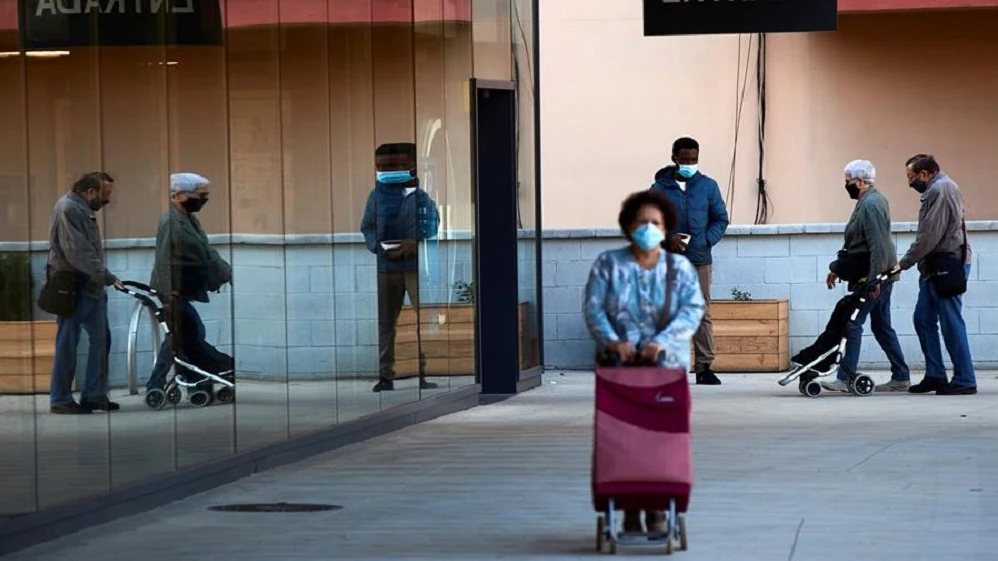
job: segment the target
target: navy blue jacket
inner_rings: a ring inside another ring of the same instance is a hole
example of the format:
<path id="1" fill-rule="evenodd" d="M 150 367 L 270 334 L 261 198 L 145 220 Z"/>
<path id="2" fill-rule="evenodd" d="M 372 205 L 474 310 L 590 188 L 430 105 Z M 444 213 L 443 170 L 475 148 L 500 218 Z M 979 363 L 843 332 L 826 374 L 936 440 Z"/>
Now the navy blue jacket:
<path id="1" fill-rule="evenodd" d="M 691 236 L 684 255 L 695 265 L 712 264 L 712 249 L 722 238 L 729 224 L 729 218 L 725 204 L 716 181 L 698 171 L 687 181 L 685 193 L 679 186 L 674 177 L 677 166 L 669 166 L 657 171 L 652 189 L 664 193 L 677 207 L 678 221 L 675 233 L 685 233 Z"/>
<path id="2" fill-rule="evenodd" d="M 426 192 L 418 188 L 407 197 L 404 188 L 398 185 L 388 185 L 377 182 L 375 187 L 369 194 L 360 227 L 368 250 L 377 255 L 378 270 L 383 272 L 392 271 L 413 271 L 417 269 L 417 259 L 415 255 L 402 259 L 388 259 L 381 242 L 406 239 L 420 241 L 436 237 L 439 225 L 439 214 L 436 204 Z"/>

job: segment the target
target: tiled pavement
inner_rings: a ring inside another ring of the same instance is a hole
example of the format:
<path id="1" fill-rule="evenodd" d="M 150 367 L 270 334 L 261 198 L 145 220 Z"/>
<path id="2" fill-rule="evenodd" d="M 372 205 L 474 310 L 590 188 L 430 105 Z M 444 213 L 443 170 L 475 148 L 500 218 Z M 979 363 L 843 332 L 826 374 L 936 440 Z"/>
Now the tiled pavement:
<path id="1" fill-rule="evenodd" d="M 588 498 L 592 390 L 591 375 L 549 373 L 542 387 L 502 403 L 458 413 L 292 465 L 263 473 L 165 507 L 10 555 L 10 561 L 61 558 L 150 561 L 208 557 L 245 560 L 342 559 L 579 559 L 593 557 L 595 520 Z M 980 395 L 952 397 L 879 394 L 863 398 L 837 394 L 810 399 L 775 384 L 776 376 L 725 376 L 723 387 L 694 387 L 695 460 L 697 481 L 689 515 L 690 551 L 675 554 L 687 560 L 940 561 L 994 560 L 998 554 L 998 396 L 998 380 L 994 372 L 980 372 Z M 207 511 L 208 506 L 227 502 L 328 502 L 346 507 L 339 512 L 310 514 L 238 514 Z M 622 550 L 620 556 L 647 555 L 647 550 Z"/>

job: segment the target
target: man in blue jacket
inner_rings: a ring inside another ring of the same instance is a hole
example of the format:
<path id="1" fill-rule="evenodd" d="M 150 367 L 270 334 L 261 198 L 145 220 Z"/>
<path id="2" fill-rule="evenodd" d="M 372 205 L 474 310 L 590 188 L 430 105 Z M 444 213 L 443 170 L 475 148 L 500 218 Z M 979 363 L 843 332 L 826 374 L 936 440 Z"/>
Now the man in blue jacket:
<path id="1" fill-rule="evenodd" d="M 716 385 L 721 383 L 712 369 L 715 353 L 712 321 L 709 307 L 712 270 L 712 249 L 722 238 L 729 224 L 729 219 L 725 204 L 716 181 L 700 172 L 698 168 L 699 144 L 694 138 L 682 137 L 673 143 L 671 160 L 674 164 L 658 171 L 651 189 L 663 192 L 677 207 L 678 221 L 675 231 L 669 233 L 666 243 L 669 250 L 686 256 L 697 269 L 701 289 L 708 306 L 699 329 L 693 338 L 694 352 L 694 368 L 697 384 Z M 684 234 L 690 237 L 685 243 L 677 234 Z"/>
<path id="2" fill-rule="evenodd" d="M 379 340 L 379 382 L 373 387 L 374 392 L 394 390 L 394 377 L 396 324 L 407 293 L 413 306 L 419 306 L 418 253 L 419 242 L 436 236 L 439 222 L 437 206 L 430 196 L 420 188 L 416 172 L 416 145 L 412 143 L 394 143 L 380 145 L 375 152 L 376 184 L 368 197 L 360 229 L 364 236 L 367 249 L 377 255 L 379 316 L 378 322 Z M 419 368 L 419 388 L 432 389 L 438 386 L 425 379 L 425 356 L 420 349 Z"/>

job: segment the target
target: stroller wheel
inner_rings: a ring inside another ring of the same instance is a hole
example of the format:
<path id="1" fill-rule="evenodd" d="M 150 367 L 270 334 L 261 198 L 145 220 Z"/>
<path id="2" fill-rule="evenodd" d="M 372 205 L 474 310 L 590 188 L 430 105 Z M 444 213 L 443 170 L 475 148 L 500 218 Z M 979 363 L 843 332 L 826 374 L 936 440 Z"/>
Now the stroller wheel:
<path id="1" fill-rule="evenodd" d="M 822 390 L 820 383 L 815 380 L 811 380 L 806 384 L 805 389 L 805 394 L 809 397 L 815 398 L 819 396 Z"/>
<path id="2" fill-rule="evenodd" d="M 221 403 L 227 403 L 231 402 L 235 400 L 235 392 L 234 388 L 223 387 L 216 392 L 215 396 L 217 400 Z"/>
<path id="3" fill-rule="evenodd" d="M 688 547 L 688 541 L 686 517 L 685 514 L 678 514 L 678 527 L 679 549 L 681 551 L 686 551 Z"/>
<path id="4" fill-rule="evenodd" d="M 174 405 L 178 404 L 181 400 L 181 390 L 176 386 L 171 386 L 165 393 L 166 400 L 171 404 Z"/>
<path id="5" fill-rule="evenodd" d="M 191 394 L 189 398 L 191 404 L 196 407 L 205 407 L 210 403 L 211 399 L 210 395 L 204 391 L 198 391 Z"/>
<path id="6" fill-rule="evenodd" d="M 163 408 L 167 402 L 167 394 L 162 390 L 157 388 L 146 392 L 144 400 L 147 406 L 155 410 L 159 410 Z"/>
<path id="7" fill-rule="evenodd" d="M 873 393 L 875 389 L 875 382 L 868 375 L 860 375 L 851 383 L 851 387 L 854 393 L 859 396 L 867 396 Z"/>
<path id="8" fill-rule="evenodd" d="M 605 522 L 602 516 L 597 517 L 596 552 L 602 552 L 605 534 Z"/>

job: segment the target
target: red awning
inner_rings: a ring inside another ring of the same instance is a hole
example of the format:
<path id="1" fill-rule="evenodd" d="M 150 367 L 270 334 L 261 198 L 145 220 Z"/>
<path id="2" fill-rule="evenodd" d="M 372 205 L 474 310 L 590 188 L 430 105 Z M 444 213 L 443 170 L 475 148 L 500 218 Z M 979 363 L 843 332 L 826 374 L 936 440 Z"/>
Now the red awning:
<path id="1" fill-rule="evenodd" d="M 306 24 L 310 23 L 353 24 L 453 21 L 471 22 L 471 0 L 220 0 L 223 4 L 223 17 L 226 27 L 243 27 L 273 24 L 278 21 L 284 24 Z M 0 0 L 0 30 L 18 30 L 18 0 Z"/>
<path id="2" fill-rule="evenodd" d="M 941 9 L 990 8 L 998 7 L 998 0 L 838 0 L 838 7 L 840 12 L 887 11 Z"/>

